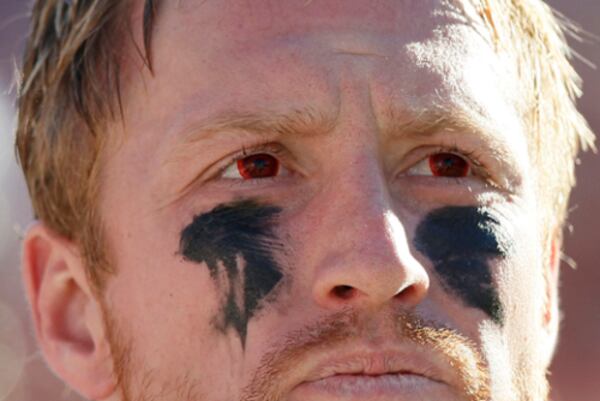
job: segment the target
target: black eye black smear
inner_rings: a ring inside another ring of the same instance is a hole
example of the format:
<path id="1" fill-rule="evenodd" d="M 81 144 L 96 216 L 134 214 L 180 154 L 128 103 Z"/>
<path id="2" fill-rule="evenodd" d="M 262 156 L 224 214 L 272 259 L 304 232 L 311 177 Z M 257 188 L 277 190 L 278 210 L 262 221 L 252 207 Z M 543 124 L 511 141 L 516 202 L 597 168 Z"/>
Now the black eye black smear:
<path id="1" fill-rule="evenodd" d="M 185 259 L 198 263 L 206 263 L 214 280 L 219 281 L 219 270 L 224 268 L 227 276 L 228 286 L 222 311 L 222 322 L 219 328 L 225 331 L 232 326 L 239 334 L 243 347 L 246 339 L 248 322 L 261 306 L 260 302 L 273 290 L 283 277 L 281 270 L 274 259 L 272 250 L 282 246 L 278 242 L 273 230 L 274 221 L 282 209 L 274 206 L 261 205 L 254 201 L 247 200 L 217 206 L 209 212 L 194 217 L 193 222 L 182 230 L 180 242 L 180 251 Z"/>
<path id="2" fill-rule="evenodd" d="M 467 305 L 484 310 L 498 325 L 503 323 L 503 311 L 493 279 L 490 264 L 490 259 L 506 257 L 510 249 L 511 239 L 506 230 L 494 215 L 480 208 L 472 207 L 446 207 L 431 211 L 416 229 L 415 244 L 416 248 L 431 260 L 436 271 L 440 275 L 445 288 L 459 296 Z"/>

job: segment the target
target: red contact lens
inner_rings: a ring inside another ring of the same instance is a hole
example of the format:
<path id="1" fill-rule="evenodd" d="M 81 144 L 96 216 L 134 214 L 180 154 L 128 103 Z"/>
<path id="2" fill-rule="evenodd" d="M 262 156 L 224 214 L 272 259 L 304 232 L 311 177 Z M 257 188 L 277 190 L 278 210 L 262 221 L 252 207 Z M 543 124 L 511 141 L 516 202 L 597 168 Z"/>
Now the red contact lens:
<path id="1" fill-rule="evenodd" d="M 267 178 L 276 176 L 279 170 L 279 161 L 274 157 L 268 154 L 254 154 L 237 160 L 237 167 L 240 174 L 244 179 L 252 179 Z"/>
<path id="2" fill-rule="evenodd" d="M 468 175 L 470 168 L 469 163 L 463 158 L 457 155 L 450 153 L 440 153 L 429 156 L 429 164 L 431 171 L 434 176 L 447 177 L 464 177 Z"/>

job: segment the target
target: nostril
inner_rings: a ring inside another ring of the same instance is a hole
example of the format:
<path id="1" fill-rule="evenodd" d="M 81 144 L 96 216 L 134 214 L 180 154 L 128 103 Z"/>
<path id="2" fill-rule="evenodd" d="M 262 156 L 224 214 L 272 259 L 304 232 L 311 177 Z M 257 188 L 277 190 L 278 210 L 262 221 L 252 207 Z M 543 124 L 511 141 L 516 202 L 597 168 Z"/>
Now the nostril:
<path id="1" fill-rule="evenodd" d="M 354 294 L 355 289 L 351 286 L 345 285 L 338 285 L 332 289 L 332 294 L 337 298 L 343 299 L 346 300 L 351 298 Z"/>
<path id="2" fill-rule="evenodd" d="M 396 299 L 400 299 L 404 301 L 410 301 L 415 298 L 419 297 L 418 291 L 419 290 L 412 285 L 398 291 L 394 297 Z"/>

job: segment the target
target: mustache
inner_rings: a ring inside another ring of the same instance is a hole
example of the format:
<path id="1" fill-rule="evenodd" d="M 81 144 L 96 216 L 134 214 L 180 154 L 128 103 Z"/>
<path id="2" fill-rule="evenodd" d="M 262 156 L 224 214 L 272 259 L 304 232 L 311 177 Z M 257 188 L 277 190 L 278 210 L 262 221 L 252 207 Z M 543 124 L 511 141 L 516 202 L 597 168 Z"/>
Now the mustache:
<path id="1" fill-rule="evenodd" d="M 263 356 L 248 385 L 244 387 L 239 401 L 282 401 L 287 389 L 281 385 L 300 363 L 314 355 L 353 341 L 371 339 L 381 326 L 373 318 L 349 309 L 329 315 L 299 329 L 293 330 L 272 346 Z M 391 330 L 394 341 L 423 349 L 445 360 L 448 368 L 456 371 L 461 382 L 461 388 L 457 389 L 463 393 L 465 400 L 472 401 L 485 401 L 490 399 L 490 382 L 488 368 L 482 355 L 475 344 L 465 336 L 439 323 L 421 318 L 413 312 L 403 311 L 394 311 L 383 317 L 386 328 Z"/>

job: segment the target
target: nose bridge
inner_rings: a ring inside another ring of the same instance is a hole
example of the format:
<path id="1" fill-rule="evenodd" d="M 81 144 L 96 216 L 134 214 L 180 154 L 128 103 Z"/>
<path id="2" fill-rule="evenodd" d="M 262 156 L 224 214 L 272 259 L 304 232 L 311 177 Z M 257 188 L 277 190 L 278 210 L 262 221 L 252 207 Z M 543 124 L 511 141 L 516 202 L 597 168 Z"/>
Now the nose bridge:
<path id="1" fill-rule="evenodd" d="M 396 299 L 415 305 L 425 293 L 429 282 L 424 269 L 411 254 L 407 241 L 406 229 L 395 212 L 385 177 L 376 157 L 362 154 L 349 161 L 347 170 L 333 180 L 334 184 L 320 194 L 321 212 L 318 235 L 323 243 L 315 245 L 319 256 L 315 261 L 313 290 L 315 299 L 323 306 L 332 307 L 354 305 L 381 305 Z"/>
<path id="2" fill-rule="evenodd" d="M 395 213 L 385 180 L 379 168 L 364 159 L 355 163 L 351 172 L 337 181 L 338 184 L 331 188 L 332 193 L 326 196 L 329 200 L 324 201 L 331 206 L 323 218 L 324 224 L 330 224 L 331 236 L 336 246 L 332 253 L 343 253 L 349 256 L 357 257 L 361 255 L 370 257 L 372 263 L 381 264 L 385 259 L 397 258 L 399 250 L 405 250 L 407 246 L 405 229 Z"/>
<path id="3" fill-rule="evenodd" d="M 389 225 L 387 221 L 392 210 L 392 204 L 387 186 L 380 168 L 373 161 L 369 161 L 367 157 L 362 157 L 361 160 L 353 161 L 351 168 L 336 180 L 336 185 L 331 188 L 332 193 L 325 196 L 331 200 L 327 203 L 331 206 L 327 218 L 337 220 L 337 239 L 342 243 L 355 249 L 363 244 L 367 246 L 370 241 L 381 242 L 389 238 Z M 361 231 L 364 235 L 356 235 Z"/>

